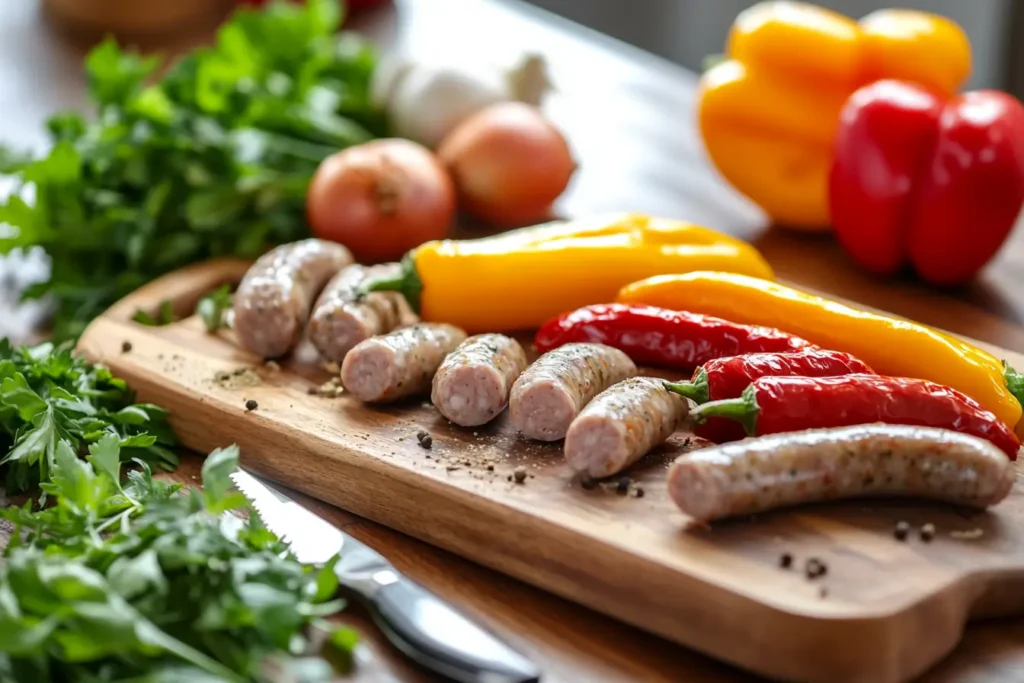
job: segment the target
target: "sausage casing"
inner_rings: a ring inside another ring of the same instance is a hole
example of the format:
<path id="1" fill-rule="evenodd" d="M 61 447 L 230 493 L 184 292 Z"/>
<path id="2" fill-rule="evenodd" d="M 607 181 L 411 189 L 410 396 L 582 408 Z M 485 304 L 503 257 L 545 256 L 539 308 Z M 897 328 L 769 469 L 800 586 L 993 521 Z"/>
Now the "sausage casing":
<path id="1" fill-rule="evenodd" d="M 598 394 L 610 386 L 636 374 L 638 369 L 624 352 L 602 344 L 573 343 L 562 346 L 543 355 L 520 376 L 513 386 L 510 398 L 510 415 L 513 425 L 528 438 L 546 441 L 554 441 L 563 438 L 570 425 L 582 408 Z"/>
<path id="2" fill-rule="evenodd" d="M 275 358 L 287 354 L 300 340 L 314 300 L 327 282 L 342 268 L 352 262 L 352 254 L 343 245 L 318 239 L 308 239 L 276 247 L 259 258 L 245 274 L 234 295 L 234 328 L 239 341 L 244 348 L 265 358 Z"/>
<path id="3" fill-rule="evenodd" d="M 397 292 L 373 292 L 366 294 L 360 292 L 361 285 L 373 278 L 395 275 L 401 266 L 395 263 L 370 266 L 350 265 L 340 271 L 324 288 L 313 308 L 309 326 L 309 339 L 324 359 L 340 363 L 351 349 L 365 339 L 390 332 L 399 327 L 418 322 L 418 318 L 411 309 L 404 296 Z"/>
<path id="4" fill-rule="evenodd" d="M 497 417 L 507 406 L 512 385 L 527 367 L 526 353 L 516 340 L 501 334 L 483 334 L 468 338 L 453 352 L 448 355 L 434 377 L 432 388 L 432 402 L 441 414 L 455 424 L 468 427 L 482 425 Z"/>
<path id="5" fill-rule="evenodd" d="M 571 424 L 565 436 L 564 454 L 570 467 L 593 477 L 607 477 L 629 467 L 654 447 L 665 441 L 679 426 L 688 414 L 688 400 L 666 389 L 664 380 L 648 377 L 633 377 L 613 385 L 601 393 L 585 406 Z"/>
<path id="6" fill-rule="evenodd" d="M 668 473 L 668 493 L 677 506 L 699 522 L 808 503 L 848 498 L 890 496 L 922 498 L 981 508 L 996 504 L 1008 495 L 1015 478 L 1013 464 L 998 447 L 978 437 L 943 429 L 900 425 L 871 424 L 776 434 L 703 449 L 677 458 Z"/>
<path id="7" fill-rule="evenodd" d="M 466 339 L 465 331 L 450 325 L 433 323 L 419 323 L 361 342 L 346 355 L 341 367 L 341 380 L 345 390 L 363 402 L 386 402 L 429 391 L 433 377 L 447 355 Z"/>

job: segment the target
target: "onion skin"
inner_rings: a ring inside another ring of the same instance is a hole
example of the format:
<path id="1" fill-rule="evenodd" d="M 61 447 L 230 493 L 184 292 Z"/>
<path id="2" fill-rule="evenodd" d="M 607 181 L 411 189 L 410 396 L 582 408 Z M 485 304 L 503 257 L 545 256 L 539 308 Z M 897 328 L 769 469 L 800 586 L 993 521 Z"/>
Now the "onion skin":
<path id="1" fill-rule="evenodd" d="M 488 107 L 465 120 L 447 137 L 438 150 L 438 157 L 452 175 L 458 192 L 460 207 L 468 213 L 501 227 L 521 225 L 548 218 L 552 204 L 565 190 L 576 168 L 570 148 L 560 131 L 533 106 L 516 102 L 505 102 Z"/>
<path id="2" fill-rule="evenodd" d="M 427 241 L 444 238 L 452 223 L 456 209 L 456 197 L 452 180 L 433 154 L 421 145 L 404 139 L 391 138 L 377 140 L 343 150 L 325 159 L 312 178 L 307 194 L 307 219 L 315 236 L 343 244 L 350 249 L 359 262 L 396 261 L 409 250 Z"/>

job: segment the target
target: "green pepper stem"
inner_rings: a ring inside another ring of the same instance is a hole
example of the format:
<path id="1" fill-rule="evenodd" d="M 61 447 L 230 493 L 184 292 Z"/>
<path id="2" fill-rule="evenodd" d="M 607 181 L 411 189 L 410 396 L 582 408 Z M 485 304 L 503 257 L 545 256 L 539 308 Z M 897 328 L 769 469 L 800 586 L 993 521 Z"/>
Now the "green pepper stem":
<path id="1" fill-rule="evenodd" d="M 665 382 L 664 385 L 667 390 L 685 397 L 700 405 L 708 402 L 710 398 L 707 374 L 704 368 L 699 368 L 691 381 L 687 381 L 675 383 Z"/>
<path id="2" fill-rule="evenodd" d="M 705 403 L 690 412 L 689 417 L 697 424 L 703 424 L 709 417 L 721 417 L 733 420 L 741 424 L 750 437 L 756 434 L 757 419 L 760 409 L 756 399 L 754 385 L 747 387 L 739 398 L 717 400 Z"/>
<path id="3" fill-rule="evenodd" d="M 415 265 L 411 251 L 402 260 L 399 273 L 393 276 L 384 276 L 371 279 L 362 285 L 360 292 L 364 294 L 372 292 L 385 291 L 395 291 L 401 293 L 415 313 L 420 314 L 421 296 L 423 289 L 423 284 Z"/>
<path id="4" fill-rule="evenodd" d="M 1008 389 L 1021 405 L 1024 406 L 1024 375 L 1016 371 L 1004 360 L 1003 362 L 1005 383 Z"/>

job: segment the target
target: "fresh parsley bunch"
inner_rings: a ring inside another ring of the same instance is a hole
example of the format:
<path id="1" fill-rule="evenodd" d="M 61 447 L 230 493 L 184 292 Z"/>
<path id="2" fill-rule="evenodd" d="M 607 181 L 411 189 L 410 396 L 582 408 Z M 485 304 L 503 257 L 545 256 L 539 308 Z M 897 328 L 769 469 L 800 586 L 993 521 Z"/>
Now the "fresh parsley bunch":
<path id="1" fill-rule="evenodd" d="M 72 354 L 69 344 L 55 347 L 51 342 L 32 347 L 16 347 L 3 338 L 0 342 L 0 475 L 7 494 L 33 491 L 53 476 L 58 455 L 64 451 L 77 457 L 85 454 L 87 447 L 105 437 L 115 438 L 122 458 L 139 460 L 163 469 L 173 469 L 179 458 L 171 449 L 178 442 L 166 421 L 167 411 L 150 404 L 135 404 L 133 394 L 122 379 L 114 377 L 107 368 L 91 364 Z"/>
<path id="2" fill-rule="evenodd" d="M 333 598 L 338 585 L 331 563 L 319 571 L 299 563 L 253 513 L 247 523 L 229 514 L 246 504 L 242 495 L 232 491 L 228 476 L 237 466 L 238 452 L 235 446 L 210 453 L 202 469 L 203 490 L 180 491 L 180 485 L 154 480 L 144 461 L 121 482 L 118 439 L 109 435 L 92 444 L 85 462 L 65 448 L 58 448 L 52 480 L 43 486 L 56 504 L 38 512 L 27 506 L 2 512 L 17 528 L 0 567 L 0 683 L 38 681 L 57 683 L 100 682 L 199 683 L 258 681 L 329 681 L 332 668 L 321 656 L 309 656 L 311 633 L 319 632 L 334 663 L 346 664 L 357 639 L 354 632 L 323 620 L 344 606 Z"/>
<path id="3" fill-rule="evenodd" d="M 34 187 L 34 202 L 16 193 L 0 205 L 0 222 L 14 227 L 13 235 L 0 238 L 0 254 L 37 245 L 43 247 L 52 261 L 52 276 L 26 292 L 26 298 L 52 297 L 55 307 L 51 333 L 56 341 L 77 337 L 89 321 L 118 299 L 163 273 L 216 255 L 257 256 L 269 246 L 306 237 L 305 192 L 313 172 L 327 155 L 385 133 L 384 116 L 370 102 L 370 81 L 377 58 L 372 48 L 352 34 L 338 33 L 342 13 L 338 0 L 311 0 L 295 4 L 281 0 L 265 8 L 240 10 L 220 29 L 215 45 L 189 53 L 159 78 L 159 60 L 126 53 L 110 40 L 93 49 L 86 62 L 90 96 L 98 111 L 90 121 L 76 112 L 54 116 L 46 123 L 53 145 L 46 157 L 27 161 L 0 149 L 0 172 L 16 174 L 22 184 Z"/>

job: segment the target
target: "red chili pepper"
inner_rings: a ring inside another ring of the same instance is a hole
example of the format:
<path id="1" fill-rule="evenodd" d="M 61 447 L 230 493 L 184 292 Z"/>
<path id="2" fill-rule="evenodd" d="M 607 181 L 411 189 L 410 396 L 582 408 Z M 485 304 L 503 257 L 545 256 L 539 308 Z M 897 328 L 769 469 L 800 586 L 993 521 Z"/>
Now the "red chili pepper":
<path id="1" fill-rule="evenodd" d="M 874 374 L 873 370 L 863 362 L 847 353 L 814 349 L 806 349 L 801 351 L 786 353 L 758 353 L 732 357 L 712 359 L 696 370 L 690 382 L 666 383 L 667 388 L 700 404 L 724 399 L 739 398 L 750 384 L 759 378 L 771 376 L 830 377 L 854 374 Z M 710 418 L 694 430 L 697 436 L 718 443 L 744 438 L 743 427 L 734 421 L 723 418 Z"/>
<path id="2" fill-rule="evenodd" d="M 842 111 L 836 137 L 829 189 L 831 219 L 838 241 L 855 262 L 872 272 L 890 276 L 909 264 L 924 281 L 937 285 L 955 285 L 967 282 L 992 259 L 1009 234 L 1024 203 L 1024 105 L 1009 94 L 996 91 L 969 92 L 947 100 L 916 84 L 882 79 L 851 94 Z"/>
<path id="3" fill-rule="evenodd" d="M 740 423 L 748 435 L 763 435 L 819 428 L 829 428 L 881 422 L 891 424 L 937 427 L 970 434 L 991 441 L 1015 461 L 1020 444 L 1013 432 L 977 402 L 956 390 L 929 381 L 864 374 L 855 374 L 837 377 L 762 377 L 751 383 L 739 398 L 708 402 L 691 411 L 690 415 L 698 424 L 711 417 L 729 418 Z"/>
<path id="4" fill-rule="evenodd" d="M 790 352 L 815 347 L 807 341 L 772 328 L 741 325 L 714 317 L 641 305 L 601 304 L 581 308 L 548 321 L 538 331 L 535 338 L 535 346 L 542 353 L 571 342 L 597 342 L 620 349 L 639 364 L 691 370 L 715 358 L 762 352 Z"/>

